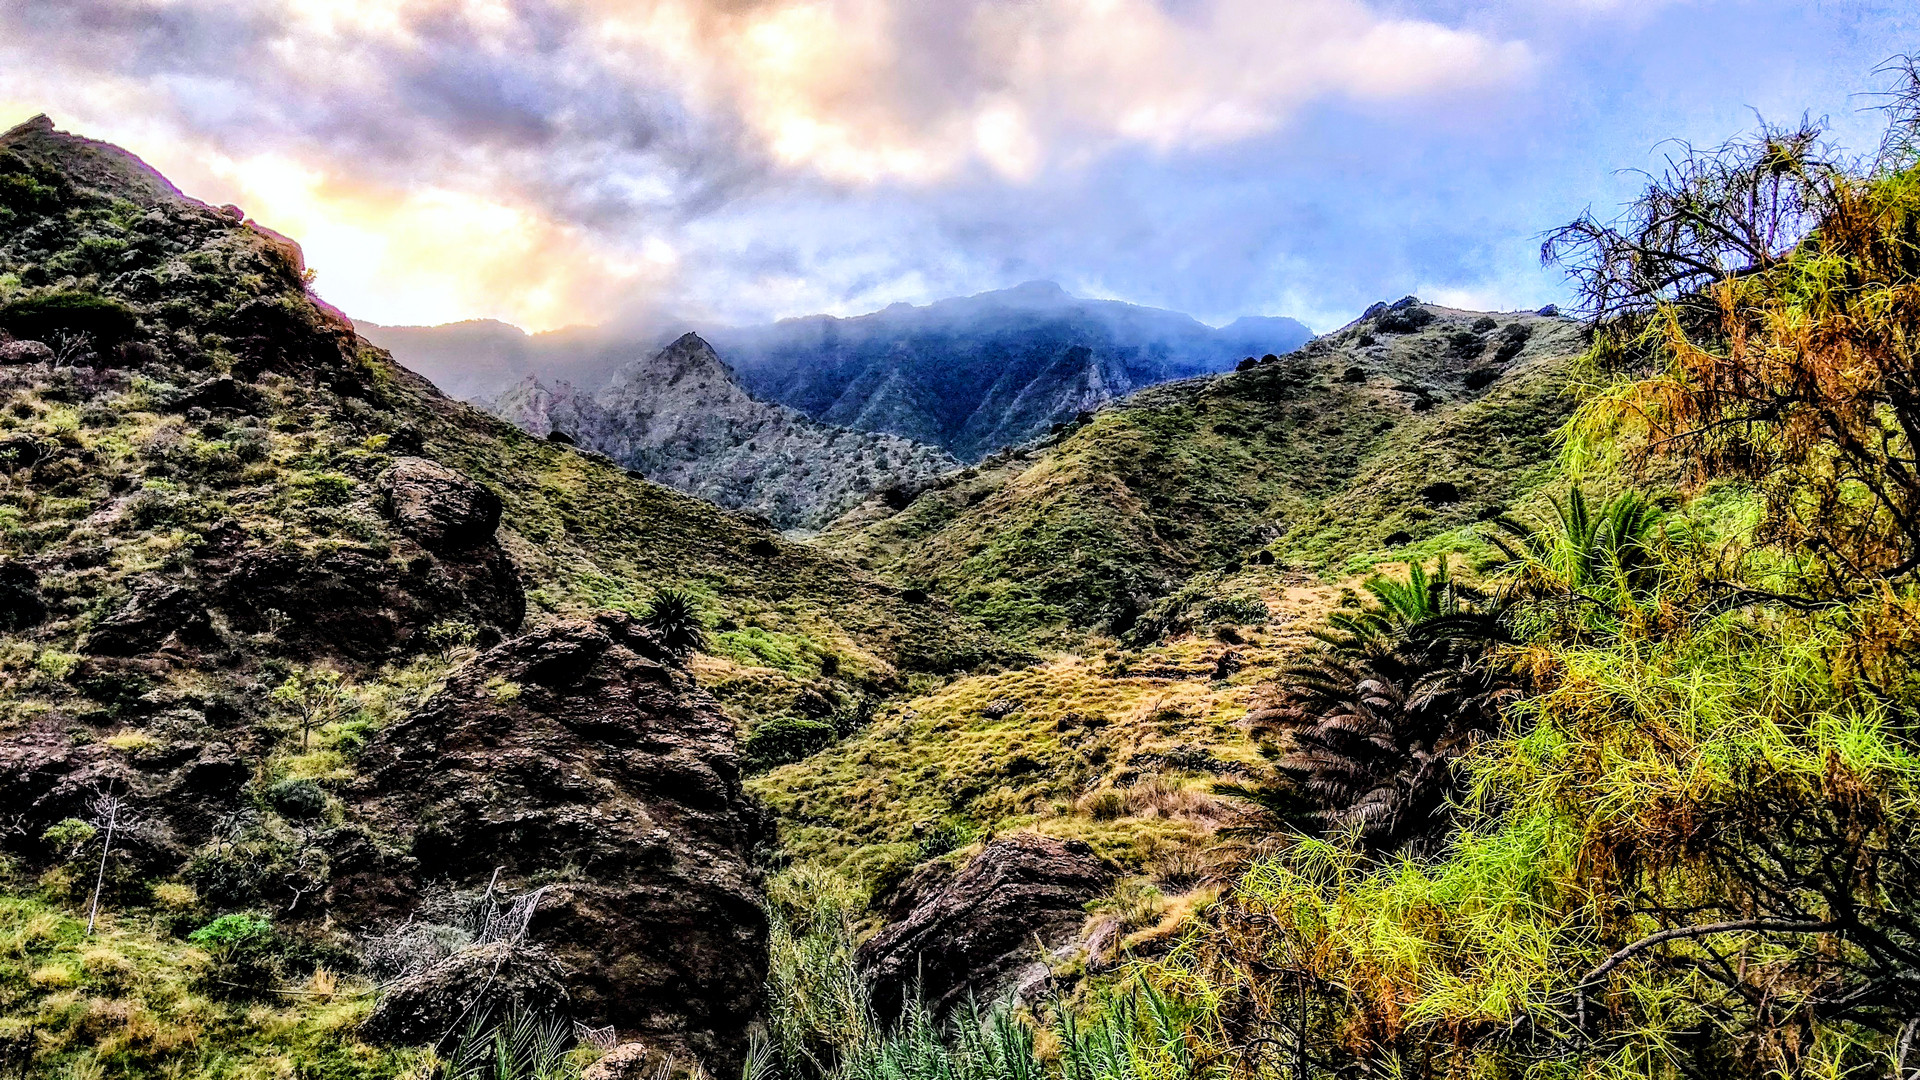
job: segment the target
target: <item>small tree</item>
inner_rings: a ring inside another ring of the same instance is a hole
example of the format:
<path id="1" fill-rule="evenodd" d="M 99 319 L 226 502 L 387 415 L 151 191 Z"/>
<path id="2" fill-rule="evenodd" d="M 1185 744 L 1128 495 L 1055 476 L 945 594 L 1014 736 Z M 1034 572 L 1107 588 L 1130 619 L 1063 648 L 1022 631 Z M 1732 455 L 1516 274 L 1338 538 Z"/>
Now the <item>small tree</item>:
<path id="1" fill-rule="evenodd" d="M 302 750 L 308 748 L 311 731 L 343 718 L 355 703 L 351 690 L 344 682 L 339 672 L 329 669 L 318 668 L 292 674 L 272 692 L 271 700 L 292 714 L 300 731 Z"/>
<path id="2" fill-rule="evenodd" d="M 1913 347 L 1920 316 L 1920 81 L 1910 63 L 1891 110 L 1894 121 L 1878 157 L 1849 161 L 1825 143 L 1819 126 L 1771 127 L 1713 150 L 1687 150 L 1613 223 L 1583 217 L 1553 234 L 1542 254 L 1572 271 L 1597 329 L 1601 364 L 1646 376 L 1598 396 L 1583 412 L 1580 428 L 1597 442 L 1625 429 L 1629 458 L 1679 464 L 1697 484 L 1724 477 L 1750 482 L 1766 502 L 1759 537 L 1784 549 L 1816 553 L 1828 593 L 1852 594 L 1920 573 L 1920 352 Z"/>

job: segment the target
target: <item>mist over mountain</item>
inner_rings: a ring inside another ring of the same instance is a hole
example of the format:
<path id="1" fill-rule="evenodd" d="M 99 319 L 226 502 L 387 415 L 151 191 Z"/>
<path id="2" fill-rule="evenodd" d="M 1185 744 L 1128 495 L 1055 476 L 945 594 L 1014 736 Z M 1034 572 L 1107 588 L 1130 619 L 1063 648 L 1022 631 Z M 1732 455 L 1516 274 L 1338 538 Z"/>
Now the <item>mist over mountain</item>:
<path id="1" fill-rule="evenodd" d="M 750 327 L 712 327 L 668 319 L 637 329 L 572 329 L 530 336 L 504 324 L 481 321 L 422 328 L 359 324 L 360 331 L 452 396 L 489 401 L 529 376 L 595 392 L 636 356 L 646 356 L 691 329 L 710 342 L 749 392 L 825 423 L 863 431 L 885 432 L 943 448 L 963 460 L 975 460 L 1001 447 L 1026 441 L 1083 412 L 1144 387 L 1180 378 L 1229 370 L 1243 357 L 1287 353 L 1313 336 L 1306 326 L 1288 317 L 1245 317 L 1216 330 L 1184 314 L 1115 301 L 1076 298 L 1052 282 L 1031 282 L 1014 288 L 917 306 L 902 303 L 859 317 L 810 316 Z"/>

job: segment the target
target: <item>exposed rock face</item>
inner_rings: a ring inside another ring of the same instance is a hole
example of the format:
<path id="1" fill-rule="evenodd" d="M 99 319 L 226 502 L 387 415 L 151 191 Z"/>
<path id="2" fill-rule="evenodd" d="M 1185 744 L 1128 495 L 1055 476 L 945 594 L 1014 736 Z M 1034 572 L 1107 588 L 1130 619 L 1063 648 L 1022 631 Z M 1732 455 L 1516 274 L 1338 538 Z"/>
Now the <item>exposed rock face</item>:
<path id="1" fill-rule="evenodd" d="M 435 553 L 466 550 L 492 541 L 503 509 L 499 496 L 451 470 L 421 457 L 400 457 L 380 481 L 387 511 L 404 533 Z"/>
<path id="2" fill-rule="evenodd" d="M 916 984 L 927 1005 L 939 1015 L 964 1002 L 970 993 L 984 1004 L 1003 996 L 1042 948 L 1054 948 L 1072 939 L 1086 917 L 1082 906 L 1111 884 L 1115 874 L 1084 842 L 1018 833 L 992 842 L 955 874 L 944 868 L 925 867 L 906 881 L 886 906 L 888 926 L 860 947 L 856 962 L 872 981 L 876 1007 L 885 1015 L 895 1014 Z"/>
<path id="3" fill-rule="evenodd" d="M 569 1005 L 564 968 L 545 950 L 500 942 L 466 949 L 383 989 L 363 1029 L 370 1038 L 401 1044 L 436 1044 L 478 1017 L 503 1018 L 517 1009 L 564 1015 Z"/>
<path id="4" fill-rule="evenodd" d="M 537 435 L 568 435 L 576 445 L 601 453 L 653 480 L 728 507 L 760 513 L 781 528 L 818 529 L 877 489 L 918 483 L 960 464 L 945 452 L 898 436 L 850 430 L 816 422 L 789 408 L 757 399 L 740 386 L 733 373 L 702 338 L 689 333 L 660 351 L 629 364 L 600 392 L 588 394 L 561 382 L 549 387 L 530 377 L 492 403 L 494 412 Z"/>
<path id="5" fill-rule="evenodd" d="M 39 590 L 38 575 L 29 567 L 17 562 L 0 562 L 0 631 L 20 631 L 39 624 L 46 616 L 46 606 Z"/>
<path id="6" fill-rule="evenodd" d="M 52 363 L 55 358 L 52 349 L 42 342 L 30 340 L 0 341 L 0 363 L 13 364 L 44 363 Z"/>
<path id="7" fill-rule="evenodd" d="M 734 727 L 661 645 L 629 618 L 611 614 L 549 624 L 487 652 L 450 679 L 445 689 L 408 719 L 379 733 L 361 760 L 365 812 L 385 830 L 409 839 L 414 862 L 408 881 L 370 870 L 364 881 L 336 884 L 335 895 L 389 893 L 388 909 L 397 909 L 419 885 L 433 880 L 480 886 L 500 867 L 503 885 L 544 871 L 561 877 L 536 910 L 530 935 L 563 962 L 578 1015 L 656 1044 L 694 1053 L 715 1073 L 737 1069 L 765 970 L 766 930 L 756 875 L 746 861 L 761 819 L 740 788 Z"/>

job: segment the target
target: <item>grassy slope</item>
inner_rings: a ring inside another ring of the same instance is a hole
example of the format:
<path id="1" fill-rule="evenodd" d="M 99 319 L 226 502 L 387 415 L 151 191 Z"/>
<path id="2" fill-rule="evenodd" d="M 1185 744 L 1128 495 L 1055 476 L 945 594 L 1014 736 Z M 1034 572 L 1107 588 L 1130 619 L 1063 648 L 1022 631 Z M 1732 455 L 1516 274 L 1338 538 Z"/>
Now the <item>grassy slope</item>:
<path id="1" fill-rule="evenodd" d="M 0 305 L 67 290 L 112 298 L 139 320 L 134 339 L 148 350 L 98 368 L 0 368 L 0 438 L 53 450 L 38 464 L 0 456 L 0 560 L 32 566 L 50 611 L 44 623 L 0 637 L 0 741 L 56 735 L 109 750 L 134 772 L 185 744 L 229 743 L 255 767 L 243 800 L 254 821 L 246 843 L 273 858 L 293 850 L 299 838 L 264 793 L 281 780 L 315 780 L 327 795 L 326 828 L 355 826 L 342 801 L 365 730 L 405 712 L 471 651 L 396 657 L 389 664 L 336 659 L 355 705 L 304 748 L 268 692 L 306 662 L 271 630 L 248 634 L 221 628 L 221 664 L 201 664 L 190 654 L 136 658 L 139 670 L 104 688 L 86 680 L 85 635 L 141 585 L 207 586 L 198 553 L 218 535 L 305 553 L 349 552 L 384 561 L 393 539 L 373 482 L 391 461 L 395 434 L 419 434 L 429 455 L 493 487 L 507 502 L 501 537 L 528 588 L 529 619 L 574 608 L 642 605 L 663 584 L 695 590 L 716 626 L 712 653 L 695 670 L 742 720 L 787 711 L 802 691 L 890 686 L 916 671 L 953 671 L 1006 650 L 941 603 L 910 599 L 831 554 L 793 544 L 709 505 L 629 476 L 609 462 L 535 439 L 440 394 L 363 341 L 344 359 L 324 347 L 252 374 L 223 322 L 262 304 L 286 317 L 271 347 L 296 345 L 338 323 L 306 296 L 287 248 L 222 213 L 184 199 L 123 152 L 42 129 L 9 133 L 0 172 L 27 180 L 5 189 L 0 215 Z M 164 865 L 116 865 L 107 935 L 77 942 L 70 914 L 86 901 L 72 886 L 76 867 L 50 863 L 38 837 L 2 833 L 23 864 L 0 859 L 0 972 L 0 1056 L 18 1035 L 35 1047 L 31 1070 L 78 1068 L 78 1075 L 287 1076 L 297 1063 L 325 1076 L 391 1075 L 405 1060 L 358 1044 L 352 1029 L 360 1007 L 294 993 L 276 1006 L 230 1003 L 197 979 L 202 960 L 179 936 L 221 913 Z M 191 414 L 176 402 L 192 386 L 229 371 L 258 395 L 247 416 Z M 291 925 L 292 941 L 338 950 L 346 927 Z M 306 979 L 312 956 L 288 958 L 288 977 Z"/>
<path id="2" fill-rule="evenodd" d="M 1104 625 L 1117 629 L 1196 572 L 1230 570 L 1265 547 L 1295 568 L 1326 572 L 1356 557 L 1389 555 L 1385 539 L 1403 529 L 1418 541 L 1497 510 L 1542 480 L 1552 453 L 1550 436 L 1569 408 L 1559 388 L 1568 358 L 1581 349 L 1577 328 L 1563 321 L 1528 315 L 1497 315 L 1499 330 L 1520 323 L 1533 334 L 1489 388 L 1468 391 L 1465 373 L 1490 363 L 1500 332 L 1471 332 L 1477 314 L 1433 308 L 1434 320 L 1414 333 L 1386 335 L 1360 322 L 1272 365 L 1155 388 L 1107 409 L 1050 445 L 996 458 L 950 477 L 895 515 L 873 502 L 841 520 L 820 542 L 896 580 L 948 595 L 957 609 L 1034 640 L 1071 640 L 1074 631 Z M 1462 500 L 1439 508 L 1422 505 L 1418 490 L 1440 479 L 1459 485 Z"/>

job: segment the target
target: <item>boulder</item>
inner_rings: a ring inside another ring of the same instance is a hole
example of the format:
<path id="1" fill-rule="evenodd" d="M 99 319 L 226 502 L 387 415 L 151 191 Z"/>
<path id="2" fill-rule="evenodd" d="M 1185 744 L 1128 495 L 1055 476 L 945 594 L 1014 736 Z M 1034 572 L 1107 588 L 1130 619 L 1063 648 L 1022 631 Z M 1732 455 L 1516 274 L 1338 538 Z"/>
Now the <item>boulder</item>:
<path id="1" fill-rule="evenodd" d="M 626 1042 L 615 1046 L 582 1072 L 580 1080 L 679 1080 L 696 1075 L 688 1068 L 689 1062 L 684 1059 L 677 1059 L 669 1052 L 638 1042 Z"/>
<path id="2" fill-rule="evenodd" d="M 302 655 L 334 655 L 372 662 L 418 646 L 417 636 L 440 620 L 461 619 L 505 633 L 518 629 L 525 615 L 525 594 L 510 558 L 495 543 L 438 558 L 403 540 L 387 560 L 372 549 L 342 548 L 318 553 L 260 548 L 206 564 L 220 573 L 214 594 L 233 628 L 247 633 L 272 632 L 291 650 Z"/>
<path id="3" fill-rule="evenodd" d="M 360 782 L 353 798 L 382 832 L 400 837 L 412 860 L 405 868 L 369 868 L 363 881 L 336 881 L 336 904 L 389 892 L 402 902 L 435 881 L 478 890 L 500 870 L 499 889 L 523 889 L 534 875 L 562 872 L 535 909 L 529 936 L 564 962 L 577 1019 L 605 1025 L 720 1074 L 738 1072 L 766 969 L 767 932 L 758 877 L 747 856 L 762 834 L 762 815 L 742 792 L 734 724 L 657 640 L 625 614 L 551 622 L 492 649 L 458 671 L 414 714 L 377 732 L 359 762 Z M 389 902 L 387 910 L 363 912 L 361 920 L 405 917 L 407 910 Z"/>
<path id="4" fill-rule="evenodd" d="M 423 458 L 402 456 L 381 478 L 380 484 L 386 510 L 401 530 L 428 550 L 441 554 L 474 548 L 492 542 L 504 506 L 497 494 L 445 467 Z"/>
<path id="5" fill-rule="evenodd" d="M 170 640 L 191 646 L 210 643 L 213 634 L 206 605 L 196 591 L 182 584 L 154 583 L 137 588 L 127 602 L 95 625 L 81 644 L 89 654 L 108 656 L 134 656 L 151 652 Z"/>
<path id="6" fill-rule="evenodd" d="M 52 364 L 55 359 L 55 354 L 49 346 L 39 341 L 29 340 L 0 341 L 0 363 L 9 364 Z"/>
<path id="7" fill-rule="evenodd" d="M 985 1004 L 1007 995 L 1041 953 L 1073 940 L 1085 918 L 1084 906 L 1112 884 L 1116 872 L 1083 842 L 1022 833 L 994 841 L 957 871 L 931 863 L 912 874 L 885 905 L 886 926 L 857 950 L 856 962 L 872 983 L 875 1005 L 884 1017 L 895 1015 L 915 988 L 936 1015 L 944 1015 L 971 996 Z"/>
<path id="8" fill-rule="evenodd" d="M 39 625 L 47 616 L 47 609 L 39 590 L 38 576 L 31 568 L 16 562 L 0 563 L 0 631 L 21 631 Z"/>
<path id="9" fill-rule="evenodd" d="M 399 1044 L 441 1044 L 477 1018 L 502 1019 L 516 1010 L 565 1015 L 570 1005 L 564 968 L 545 950 L 530 946 L 499 942 L 466 948 L 423 970 L 401 978 L 384 989 L 362 1028 L 368 1039 Z"/>

